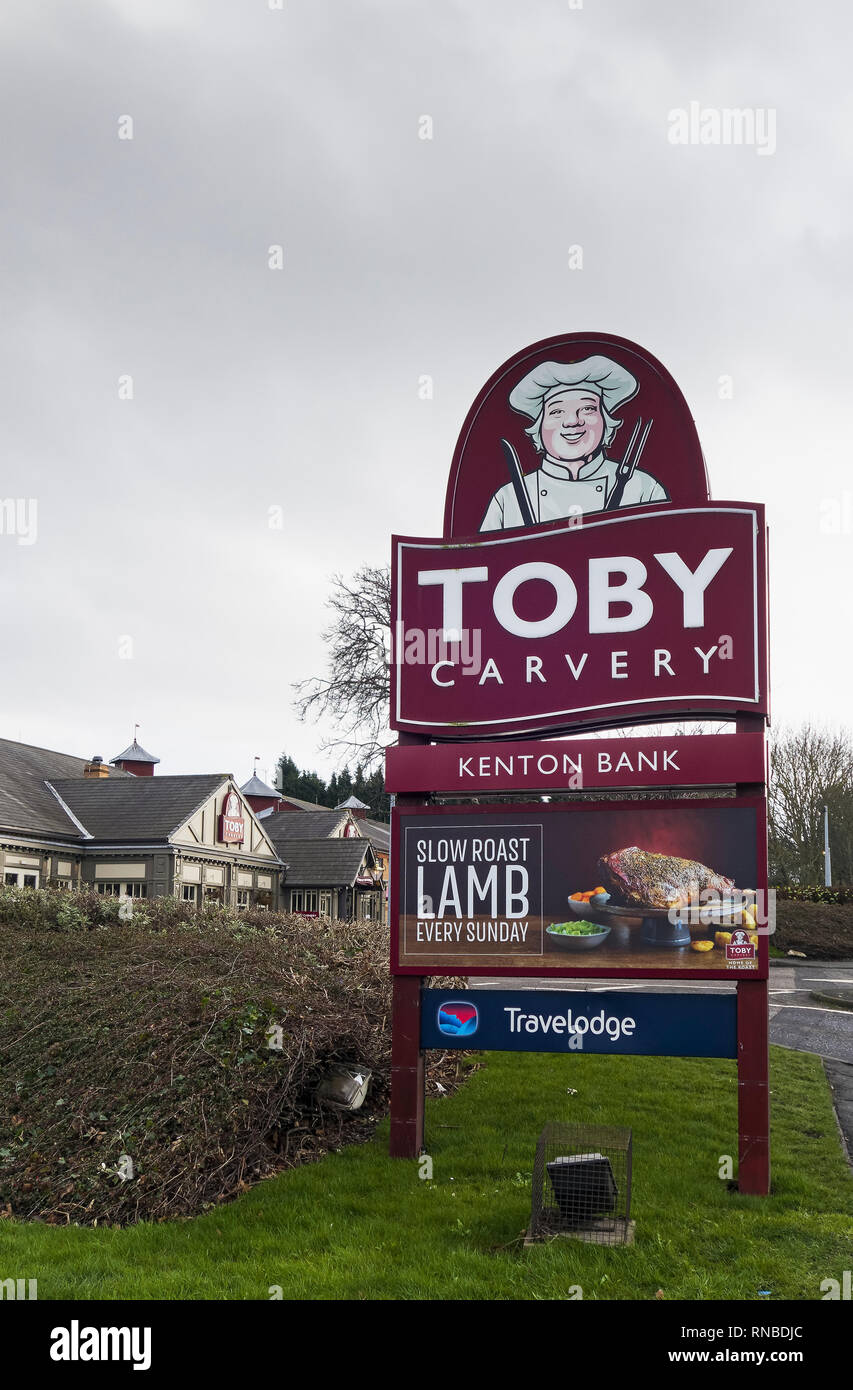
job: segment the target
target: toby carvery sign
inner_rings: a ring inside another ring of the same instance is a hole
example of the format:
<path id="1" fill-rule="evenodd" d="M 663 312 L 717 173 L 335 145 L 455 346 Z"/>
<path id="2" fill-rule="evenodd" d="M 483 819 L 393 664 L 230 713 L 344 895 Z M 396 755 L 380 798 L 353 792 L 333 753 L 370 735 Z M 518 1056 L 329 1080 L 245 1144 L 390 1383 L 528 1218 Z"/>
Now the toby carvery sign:
<path id="1" fill-rule="evenodd" d="M 716 717 L 768 713 L 765 526 L 761 505 L 710 499 L 702 454 L 688 407 L 672 378 L 650 354 L 621 338 L 575 334 L 538 343 L 510 360 L 486 383 L 464 424 L 451 469 L 442 539 L 393 537 L 391 727 L 444 739 L 477 739 L 648 721 L 681 713 Z"/>

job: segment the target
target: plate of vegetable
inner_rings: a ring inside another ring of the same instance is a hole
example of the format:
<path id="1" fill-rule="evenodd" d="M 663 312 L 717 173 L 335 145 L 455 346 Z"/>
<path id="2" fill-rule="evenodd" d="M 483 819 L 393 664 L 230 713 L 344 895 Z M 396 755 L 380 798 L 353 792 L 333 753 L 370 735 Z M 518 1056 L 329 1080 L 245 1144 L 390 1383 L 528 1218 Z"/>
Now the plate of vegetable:
<path id="1" fill-rule="evenodd" d="M 586 921 L 595 920 L 595 912 L 608 901 L 609 895 L 603 887 L 599 886 L 591 890 L 570 894 L 568 901 L 570 910 L 575 918 Z"/>
<path id="2" fill-rule="evenodd" d="M 610 934 L 611 928 L 582 920 L 576 920 L 567 922 L 551 924 L 546 930 L 546 936 L 555 947 L 572 951 L 583 951 L 592 949 L 602 944 Z"/>

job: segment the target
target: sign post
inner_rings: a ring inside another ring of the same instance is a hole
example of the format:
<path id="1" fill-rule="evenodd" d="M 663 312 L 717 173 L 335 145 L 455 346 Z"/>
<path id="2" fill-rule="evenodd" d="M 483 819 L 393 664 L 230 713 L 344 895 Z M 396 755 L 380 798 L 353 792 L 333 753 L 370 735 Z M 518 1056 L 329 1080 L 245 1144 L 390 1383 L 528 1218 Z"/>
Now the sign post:
<path id="1" fill-rule="evenodd" d="M 769 1191 L 768 950 L 765 723 L 768 717 L 766 527 L 759 503 L 712 502 L 691 414 L 673 379 L 649 353 L 621 338 L 574 334 L 525 348 L 493 375 L 469 411 L 452 462 L 442 539 L 393 539 L 391 723 L 400 741 L 386 753 L 386 788 L 395 794 L 389 899 L 394 982 L 391 1154 L 413 1157 L 423 1148 L 423 1049 L 459 1047 L 737 1057 L 740 1189 L 757 1194 Z M 425 976 L 575 979 L 732 980 L 734 995 L 423 990 Z M 677 718 L 736 721 L 736 733 L 642 736 L 642 725 Z M 594 739 L 594 733 L 628 726 L 633 733 Z"/>
<path id="2" fill-rule="evenodd" d="M 392 986 L 392 1041 L 390 1157 L 415 1157 L 422 1151 L 424 1143 L 424 1109 L 425 1097 L 424 1058 L 421 1042 L 421 978 L 394 975 Z M 426 803 L 426 795 L 401 793 L 395 796 L 395 810 L 413 808 Z M 392 846 L 389 868 L 389 910 L 393 910 L 395 876 L 397 872 L 396 856 Z M 400 732 L 400 746 L 424 744 L 423 737 Z"/>
<path id="3" fill-rule="evenodd" d="M 391 1125 L 389 1154 L 393 1157 L 416 1157 L 424 1148 L 424 1059 L 421 1047 L 421 978 L 396 976 L 393 981 L 392 1019 Z"/>
<path id="4" fill-rule="evenodd" d="M 741 1192 L 764 1196 L 770 1191 L 769 1024 L 769 1000 L 767 977 L 761 979 L 739 980 L 737 990 L 738 1016 L 738 1185 Z M 744 773 L 738 780 L 737 797 L 766 796 L 766 769 L 761 778 L 751 779 Z M 737 721 L 738 735 L 764 739 L 763 721 L 743 714 Z"/>

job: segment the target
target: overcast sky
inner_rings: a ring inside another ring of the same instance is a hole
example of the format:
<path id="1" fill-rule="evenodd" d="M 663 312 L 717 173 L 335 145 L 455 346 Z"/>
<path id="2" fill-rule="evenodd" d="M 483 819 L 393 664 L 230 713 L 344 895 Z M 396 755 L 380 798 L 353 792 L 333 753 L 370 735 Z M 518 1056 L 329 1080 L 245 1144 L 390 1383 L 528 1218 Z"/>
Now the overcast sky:
<path id="1" fill-rule="evenodd" d="M 243 781 L 259 753 L 263 773 L 284 748 L 303 766 L 333 769 L 317 747 L 329 730 L 300 724 L 292 712 L 291 682 L 322 672 L 330 575 L 389 559 L 389 533 L 439 535 L 452 446 L 475 393 L 502 361 L 527 344 L 556 333 L 598 329 L 639 341 L 672 371 L 694 412 L 715 498 L 766 501 L 771 532 L 772 691 L 776 721 L 850 721 L 853 506 L 851 385 L 851 6 L 840 0 L 573 0 L 280 0 L 160 0 L 3 0 L 0 23 L 4 467 L 0 499 L 37 500 L 37 536 L 0 534 L 0 584 L 4 627 L 0 735 L 87 756 L 114 757 L 141 723 L 140 739 L 168 772 L 232 771 Z M 671 144 L 669 112 L 691 104 L 775 111 L 775 148 Z M 268 268 L 269 246 L 283 246 L 283 270 Z M 434 377 L 434 399 L 419 399 L 421 375 Z M 583 246 L 583 270 L 569 269 L 569 247 Z M 133 399 L 120 399 L 119 378 L 132 376 Z M 720 377 L 732 377 L 732 398 L 720 398 Z M 434 138 L 418 138 L 429 115 Z M 133 139 L 118 138 L 129 115 Z"/>

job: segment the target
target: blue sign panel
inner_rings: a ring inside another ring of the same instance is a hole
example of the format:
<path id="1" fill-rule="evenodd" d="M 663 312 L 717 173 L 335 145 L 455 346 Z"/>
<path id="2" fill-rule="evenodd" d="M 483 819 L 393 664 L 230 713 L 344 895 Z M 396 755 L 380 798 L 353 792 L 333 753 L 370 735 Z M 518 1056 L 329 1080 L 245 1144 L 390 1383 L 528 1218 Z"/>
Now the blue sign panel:
<path id="1" fill-rule="evenodd" d="M 607 992 L 508 990 L 455 991 L 427 989 L 422 991 L 421 1048 L 426 1049 L 468 1048 L 482 1050 L 550 1052 L 574 1051 L 619 1054 L 737 1058 L 737 1002 L 735 994 L 677 994 L 611 991 Z"/>

